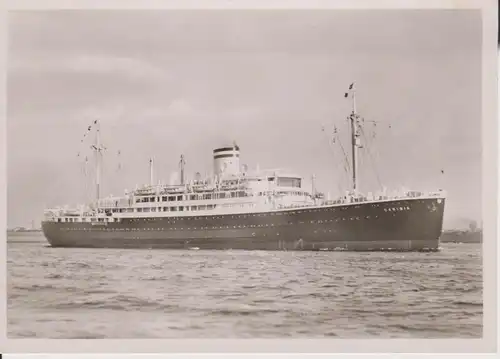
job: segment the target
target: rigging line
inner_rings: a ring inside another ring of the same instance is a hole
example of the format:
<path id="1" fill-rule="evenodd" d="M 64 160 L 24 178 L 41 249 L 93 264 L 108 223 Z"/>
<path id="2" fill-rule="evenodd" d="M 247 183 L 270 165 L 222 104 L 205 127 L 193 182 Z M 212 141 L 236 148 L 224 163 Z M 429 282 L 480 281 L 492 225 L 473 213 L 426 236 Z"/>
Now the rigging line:
<path id="1" fill-rule="evenodd" d="M 335 151 L 333 147 L 333 145 L 338 138 L 338 134 L 334 130 L 334 135 L 333 140 L 332 142 L 330 138 L 327 134 L 325 130 L 324 126 L 322 126 L 322 131 L 323 133 L 324 131 L 327 142 L 329 148 L 332 153 L 332 156 L 334 160 L 335 169 L 339 164 L 337 163 L 338 161 L 336 154 L 335 156 Z M 337 188 L 341 193 L 341 182 L 345 179 L 341 178 L 345 176 L 345 174 L 341 174 L 337 176 L 335 175 L 336 171 L 334 171 L 334 178 L 336 177 Z M 340 164 L 340 166 L 344 166 L 344 171 L 345 169 L 345 162 L 344 164 L 342 160 Z"/>
<path id="2" fill-rule="evenodd" d="M 344 170 L 342 176 L 341 181 L 346 182 L 348 182 L 348 178 L 350 171 L 350 163 L 348 158 L 347 153 L 342 143 L 342 141 L 337 131 L 335 138 L 339 145 L 341 149 L 343 155 L 341 161 Z M 339 188 L 339 191 L 342 192 L 342 188 Z"/>
<path id="3" fill-rule="evenodd" d="M 87 140 L 91 137 L 89 136 L 93 126 L 91 125 L 87 126 L 87 127 L 83 136 L 80 140 L 79 143 L 79 148 L 77 153 L 77 157 L 82 158 L 84 157 L 82 156 L 86 153 L 85 149 L 87 149 Z"/>
<path id="4" fill-rule="evenodd" d="M 345 169 L 346 173 L 347 175 L 350 171 L 350 162 L 349 162 L 347 154 L 343 145 L 340 137 L 337 132 L 337 134 L 336 139 L 342 151 L 343 157 L 344 171 Z"/>
<path id="5" fill-rule="evenodd" d="M 90 200 L 90 196 L 91 186 L 90 180 L 91 176 L 89 176 L 89 171 L 88 167 L 89 159 L 86 155 L 85 162 L 85 201 L 86 205 Z"/>
<path id="6" fill-rule="evenodd" d="M 342 183 L 346 183 L 348 182 L 348 178 L 350 171 L 350 163 L 348 162 L 346 153 L 342 145 L 339 140 L 339 144 L 342 150 L 343 154 L 342 160 L 341 163 L 343 167 L 344 171 L 343 170 L 340 180 L 341 178 Z M 339 188 L 338 188 L 340 193 L 342 192 L 342 188 L 340 183 L 338 184 Z"/>
<path id="7" fill-rule="evenodd" d="M 344 170 L 342 174 L 341 179 L 343 182 L 347 182 L 349 173 L 350 173 L 350 163 L 348 159 L 347 154 L 341 141 L 338 137 L 338 142 L 343 154 L 341 162 Z M 339 183 L 339 190 L 341 193 L 342 189 Z"/>
<path id="8" fill-rule="evenodd" d="M 340 158 L 336 157 L 335 167 L 338 168 L 343 168 L 344 171 L 340 171 L 340 173 L 336 176 L 337 178 L 337 189 L 340 195 L 341 192 L 342 194 L 342 185 L 345 181 L 348 171 L 345 161 L 345 159 L 341 157 Z"/>
<path id="9" fill-rule="evenodd" d="M 361 136 L 365 145 L 362 148 L 364 153 L 368 155 L 372 169 L 378 178 L 378 174 L 376 169 L 375 162 L 372 156 L 371 150 L 371 146 L 372 144 L 368 139 L 365 130 L 361 127 L 360 132 Z"/>
<path id="10" fill-rule="evenodd" d="M 383 188 L 378 171 L 377 171 L 373 157 L 370 150 L 369 150 L 367 146 L 364 146 L 363 148 L 370 158 L 372 166 L 372 170 L 373 170 L 376 176 L 377 181 L 381 189 Z M 368 142 L 366 139 L 365 133 L 363 128 L 361 128 L 361 131 L 360 131 L 364 141 L 368 144 Z"/>
<path id="11" fill-rule="evenodd" d="M 380 160 L 381 156 L 381 152 L 379 147 L 377 146 L 375 146 L 374 152 L 374 156 L 376 160 Z M 380 138 L 378 134 L 379 133 L 374 132 L 372 141 L 375 141 L 375 137 Z M 389 130 L 393 129 L 391 124 L 387 124 Z M 377 122 L 373 125 L 377 127 L 377 128 L 381 128 L 382 127 L 381 126 L 377 126 Z M 384 129 L 385 127 L 386 126 L 382 126 Z M 378 141 L 376 142 L 380 142 L 382 141 Z"/>
<path id="12" fill-rule="evenodd" d="M 339 144 L 343 153 L 344 162 L 344 166 L 347 172 L 349 172 L 351 169 L 350 162 L 348 161 L 348 157 L 343 145 L 342 144 L 340 140 L 339 139 Z"/>
<path id="13" fill-rule="evenodd" d="M 116 172 L 117 172 L 121 171 L 122 167 L 121 160 L 121 150 L 118 150 L 117 154 L 118 160 L 118 164 Z"/>
<path id="14" fill-rule="evenodd" d="M 344 148 L 342 144 L 342 142 L 339 135 L 337 131 L 338 129 L 335 125 L 334 127 L 334 131 L 333 142 L 329 141 L 331 140 L 330 137 L 325 134 L 326 137 L 328 141 L 329 146 L 334 154 L 334 151 L 332 145 L 334 143 L 338 142 L 342 150 L 344 157 L 343 159 L 347 167 L 347 171 L 351 170 L 350 169 L 350 165 L 348 159 L 347 160 L 348 157 Z M 324 133 L 324 129 L 323 127 L 323 131 Z"/>

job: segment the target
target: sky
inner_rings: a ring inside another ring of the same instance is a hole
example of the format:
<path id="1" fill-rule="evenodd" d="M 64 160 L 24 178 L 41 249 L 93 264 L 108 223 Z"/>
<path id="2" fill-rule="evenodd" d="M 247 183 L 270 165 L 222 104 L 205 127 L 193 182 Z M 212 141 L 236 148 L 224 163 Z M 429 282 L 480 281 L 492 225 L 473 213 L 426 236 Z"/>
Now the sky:
<path id="1" fill-rule="evenodd" d="M 448 195 L 444 222 L 446 228 L 467 226 L 469 220 L 481 222 L 481 13 L 470 10 L 147 10 L 14 11 L 9 14 L 7 108 L 8 227 L 29 226 L 42 220 L 44 207 L 79 204 L 89 196 L 92 168 L 84 175 L 84 156 L 91 158 L 89 138 L 82 142 L 88 126 L 97 118 L 101 124 L 102 141 L 106 147 L 103 159 L 103 194 L 123 195 L 124 190 L 149 181 L 149 157 L 155 158 L 155 177 L 167 183 L 178 168 L 180 154 L 185 154 L 187 176 L 212 170 L 212 149 L 236 141 L 240 147 L 241 161 L 251 168 L 285 168 L 302 175 L 308 181 L 314 173 L 318 189 L 333 196 L 349 188 L 340 142 L 348 151 L 347 121 L 352 104 L 343 96 L 350 83 L 356 82 L 358 111 L 365 120 L 366 147 L 361 151 L 360 190 L 367 192 L 382 188 L 426 190 L 446 189 Z M 334 125 L 342 136 L 332 144 Z"/>

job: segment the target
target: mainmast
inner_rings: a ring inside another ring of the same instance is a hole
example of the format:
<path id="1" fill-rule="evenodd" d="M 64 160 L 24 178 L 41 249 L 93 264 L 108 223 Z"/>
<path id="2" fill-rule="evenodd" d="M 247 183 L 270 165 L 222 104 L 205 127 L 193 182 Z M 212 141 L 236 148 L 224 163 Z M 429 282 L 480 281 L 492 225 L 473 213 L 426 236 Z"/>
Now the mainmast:
<path id="1" fill-rule="evenodd" d="M 97 119 L 93 122 L 96 127 L 96 133 L 95 144 L 90 147 L 95 151 L 96 163 L 96 199 L 96 203 L 98 203 L 100 199 L 100 193 L 101 171 L 101 161 L 102 151 L 106 149 L 101 145 L 100 134 L 100 124 Z"/>
<path id="2" fill-rule="evenodd" d="M 344 94 L 346 98 L 350 96 L 352 99 L 352 111 L 348 119 L 350 120 L 351 128 L 351 143 L 352 165 L 352 183 L 353 193 L 356 194 L 358 190 L 358 176 L 357 172 L 358 158 L 358 153 L 357 149 L 361 147 L 359 142 L 360 134 L 359 128 L 360 124 L 360 117 L 357 113 L 356 106 L 356 92 L 354 86 L 354 82 L 349 87 L 348 92 Z"/>

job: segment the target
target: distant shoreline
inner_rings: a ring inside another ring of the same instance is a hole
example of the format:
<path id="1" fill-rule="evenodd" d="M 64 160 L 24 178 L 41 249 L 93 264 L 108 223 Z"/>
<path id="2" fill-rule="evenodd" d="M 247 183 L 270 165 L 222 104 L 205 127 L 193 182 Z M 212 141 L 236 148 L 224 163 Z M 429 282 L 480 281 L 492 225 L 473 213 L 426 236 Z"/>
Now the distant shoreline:
<path id="1" fill-rule="evenodd" d="M 42 230 L 40 229 L 8 229 L 7 232 L 8 234 L 19 233 L 31 233 L 40 232 L 41 234 Z"/>
<path id="2" fill-rule="evenodd" d="M 33 230 L 7 230 L 7 243 L 37 243 L 46 242 L 46 239 L 42 231 L 43 230 Z"/>
<path id="3" fill-rule="evenodd" d="M 483 238 L 482 230 L 474 230 L 476 231 L 468 230 L 444 230 L 441 237 L 440 241 L 444 243 L 482 243 L 482 236 Z"/>

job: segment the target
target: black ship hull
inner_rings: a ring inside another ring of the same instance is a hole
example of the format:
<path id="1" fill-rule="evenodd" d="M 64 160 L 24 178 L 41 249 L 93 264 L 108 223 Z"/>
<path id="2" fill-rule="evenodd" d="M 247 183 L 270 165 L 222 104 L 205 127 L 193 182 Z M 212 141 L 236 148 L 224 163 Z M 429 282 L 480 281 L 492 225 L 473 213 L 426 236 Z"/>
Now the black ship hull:
<path id="1" fill-rule="evenodd" d="M 254 250 L 337 250 L 360 251 L 435 251 L 439 249 L 439 240 L 441 235 L 445 201 L 444 198 L 412 198 L 406 199 L 281 210 L 271 212 L 169 217 L 125 218 L 118 222 L 96 224 L 81 222 L 56 222 L 46 221 L 42 223 L 43 233 L 52 247 L 130 248 L 195 249 L 227 250 L 231 249 Z"/>

